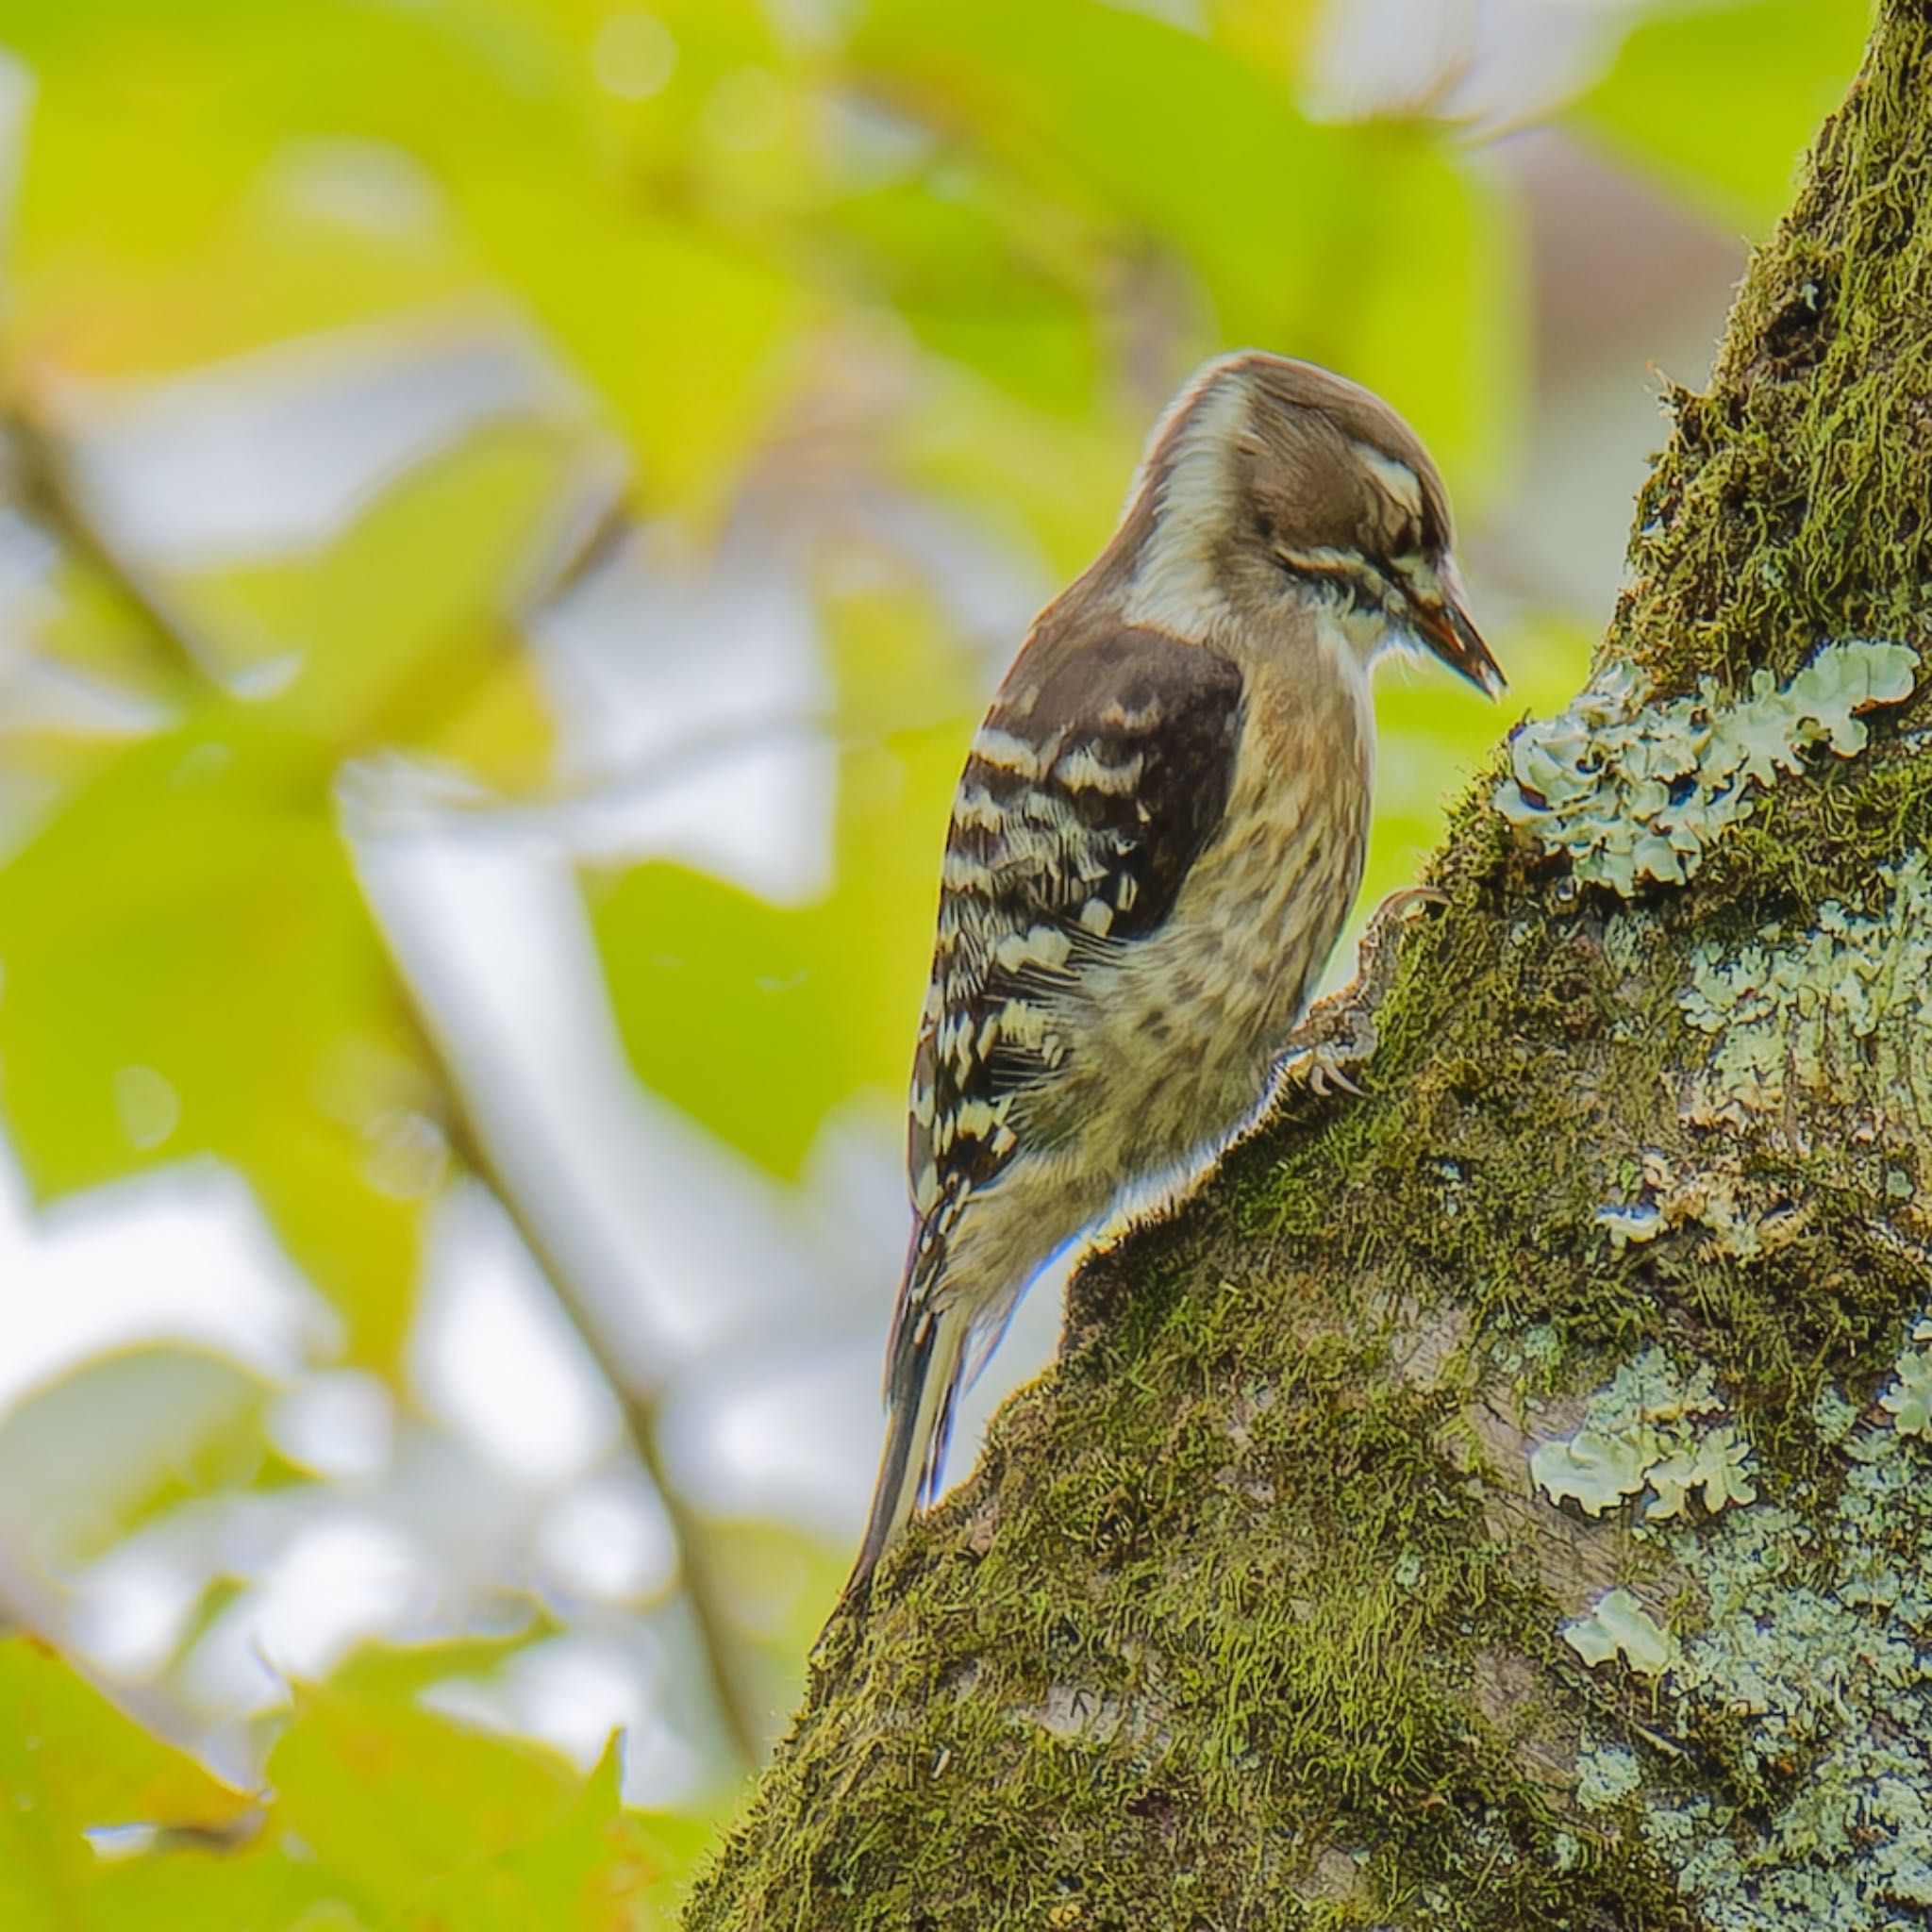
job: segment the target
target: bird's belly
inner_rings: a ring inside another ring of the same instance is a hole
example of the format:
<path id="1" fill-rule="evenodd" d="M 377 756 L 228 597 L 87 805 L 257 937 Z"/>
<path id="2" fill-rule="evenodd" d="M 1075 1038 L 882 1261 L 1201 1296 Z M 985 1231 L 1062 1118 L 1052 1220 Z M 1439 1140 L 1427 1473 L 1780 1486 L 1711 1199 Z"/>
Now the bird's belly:
<path id="1" fill-rule="evenodd" d="M 1089 976 L 1072 1011 L 1062 1008 L 1056 1021 L 1068 1045 L 1063 1079 L 1033 1097 L 1041 1115 L 1023 1129 L 1027 1139 L 1081 1150 L 1077 1160 L 1110 1173 L 1121 1187 L 1198 1169 L 1244 1128 L 1266 1095 L 1271 1074 L 1346 916 L 1359 875 L 1362 838 L 1355 824 L 1311 826 L 1305 817 L 1294 825 L 1254 825 L 1252 836 L 1203 856 L 1169 924 Z"/>

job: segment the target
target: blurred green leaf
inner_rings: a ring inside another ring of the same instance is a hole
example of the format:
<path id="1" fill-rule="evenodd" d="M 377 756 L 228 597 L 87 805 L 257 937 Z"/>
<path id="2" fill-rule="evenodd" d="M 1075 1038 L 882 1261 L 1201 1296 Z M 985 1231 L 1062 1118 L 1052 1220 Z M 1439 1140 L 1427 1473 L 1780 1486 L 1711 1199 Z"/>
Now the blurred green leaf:
<path id="1" fill-rule="evenodd" d="M 0 1418 L 0 1534 L 13 1556 L 57 1576 L 93 1557 L 156 1512 L 186 1496 L 248 1484 L 269 1460 L 262 1413 L 270 1392 L 254 1374 L 223 1357 L 176 1345 L 144 1345 L 83 1363 L 62 1378 L 26 1396 Z"/>
<path id="2" fill-rule="evenodd" d="M 381 1905 L 383 1924 L 429 1931 L 454 1925 L 470 1932 L 518 1932 L 534 1925 L 582 1926 L 588 1932 L 672 1923 L 647 1906 L 668 1876 L 684 1873 L 695 1849 L 623 1809 L 618 1791 L 618 1754 L 613 1744 L 587 1784 L 552 1754 L 469 1728 L 411 1705 L 321 1689 L 303 1691 L 294 1720 L 270 1756 L 275 1826 L 300 1840 L 337 1879 Z"/>
<path id="3" fill-rule="evenodd" d="M 422 753 L 476 775 L 487 787 L 514 795 L 539 791 L 553 774 L 556 745 L 548 693 L 540 666 L 526 648 L 504 656 L 469 682 L 468 689 L 454 691 L 444 715 L 421 731 L 416 742 Z"/>
<path id="4" fill-rule="evenodd" d="M 714 512 L 790 384 L 782 348 L 813 317 L 804 283 L 757 238 L 755 222 L 692 219 L 707 167 L 737 180 L 750 147 L 774 146 L 732 102 L 786 96 L 767 66 L 771 31 L 745 0 L 686 11 L 675 62 L 693 82 L 716 60 L 706 87 L 680 91 L 692 133 L 658 158 L 668 175 L 633 198 L 624 152 L 644 130 L 618 127 L 595 92 L 601 17 L 589 9 L 456 1 L 428 9 L 375 8 L 332 0 L 293 8 L 194 7 L 162 27 L 138 0 L 107 0 L 84 28 L 39 5 L 7 23 L 8 37 L 35 62 L 40 88 L 16 245 L 10 335 L 24 359 L 95 373 L 192 364 L 260 341 L 317 331 L 463 287 L 481 270 L 511 289 L 633 439 L 653 500 Z M 395 175 L 409 157 L 444 194 L 373 193 L 386 149 Z M 768 159 L 774 188 L 791 193 L 800 158 L 781 142 Z M 721 37 L 707 16 L 729 14 L 735 28 Z M 359 141 L 367 166 L 345 170 Z"/>
<path id="5" fill-rule="evenodd" d="M 841 599 L 827 609 L 842 699 L 841 721 L 858 740 L 841 754 L 834 840 L 835 886 L 827 900 L 801 908 L 779 908 L 676 864 L 649 863 L 592 889 L 592 919 L 619 1025 L 633 1066 L 645 1084 L 776 1174 L 795 1177 L 829 1110 L 853 1093 L 873 1089 L 897 1105 L 909 1073 L 909 1055 L 931 944 L 935 865 L 969 731 L 964 663 L 948 666 L 928 608 L 902 595 L 882 592 Z M 960 709 L 942 723 L 891 726 L 888 716 L 928 715 L 944 704 L 950 667 Z M 924 673 L 918 692 L 897 683 L 893 656 L 916 661 Z"/>
<path id="6" fill-rule="evenodd" d="M 724 1140 L 784 1177 L 795 1178 L 829 1111 L 865 1089 L 896 1097 L 909 1074 L 909 1056 L 931 938 L 931 854 L 941 843 L 966 732 L 952 727 L 905 735 L 842 758 L 837 889 L 826 902 L 801 909 L 774 908 L 735 887 L 670 864 L 649 864 L 625 874 L 591 903 L 595 927 L 625 1045 L 642 1082 Z"/>
<path id="7" fill-rule="evenodd" d="M 38 89 L 14 253 L 32 309 L 67 290 L 85 293 L 97 268 L 191 260 L 243 206 L 274 157 L 305 139 L 352 136 L 395 143 L 432 165 L 503 139 L 547 156 L 573 128 L 571 52 L 536 11 L 457 1 L 428 9 L 371 8 L 348 0 L 319 0 L 292 8 L 192 0 L 158 11 L 150 0 L 95 0 L 78 8 L 58 0 L 20 0 L 4 21 L 6 43 L 32 63 Z M 325 304 L 340 299 L 318 285 Z"/>
<path id="8" fill-rule="evenodd" d="M 8 984 L 0 1009 L 0 1099 L 21 1163 L 37 1194 L 53 1197 L 200 1151 L 222 1155 L 247 1174 L 295 1257 L 343 1310 L 358 1350 L 383 1357 L 399 1338 L 418 1261 L 420 1203 L 386 1194 L 371 1176 L 371 1134 L 383 1112 L 413 1099 L 414 1041 L 393 1008 L 386 964 L 319 787 L 329 764 L 312 746 L 239 707 L 214 705 L 203 719 L 133 747 L 85 785 L 0 872 L 0 956 Z"/>
<path id="9" fill-rule="evenodd" d="M 1868 0 L 1721 0 L 1721 5 L 1670 6 L 1632 30 L 1611 70 L 1571 110 L 1576 125 L 1665 178 L 1721 220 L 1764 231 L 1789 202 L 1799 160 L 1825 116 L 1837 108 L 1858 63 L 1872 17 Z"/>
<path id="10" fill-rule="evenodd" d="M 339 1694 L 374 1700 L 411 1700 L 430 1687 L 456 1679 L 493 1676 L 508 1660 L 557 1632 L 558 1624 L 533 1606 L 525 1618 L 510 1629 L 471 1632 L 419 1643 L 375 1643 L 358 1649 L 331 1674 L 330 1686 Z"/>
<path id="11" fill-rule="evenodd" d="M 475 270 L 445 228 L 408 207 L 412 199 L 436 202 L 426 179 L 412 198 L 409 161 L 348 142 L 317 142 L 280 163 L 251 150 L 235 158 L 236 175 L 208 183 L 211 202 L 198 227 L 158 259 L 116 242 L 97 254 L 82 253 L 69 229 L 45 272 L 27 277 L 28 302 L 13 327 L 70 375 L 120 380 L 152 378 L 390 316 L 409 308 L 466 295 L 475 307 Z M 402 206 L 385 211 L 384 195 Z"/>
<path id="12" fill-rule="evenodd" d="M 190 1758 L 150 1734 L 80 1677 L 52 1651 L 30 1638 L 0 1639 L 0 1923 L 10 1932 L 62 1932 L 79 1924 L 106 1924 L 79 1910 L 97 1874 L 99 1859 L 84 1833 L 104 1828 L 145 1824 L 218 1832 L 244 1815 L 253 1801 L 214 1780 Z"/>
<path id="13" fill-rule="evenodd" d="M 573 1928 L 573 1932 L 655 1932 L 677 1923 L 672 1879 L 689 1872 L 708 1833 L 671 1821 L 669 1834 L 623 1808 L 619 1792 L 620 1753 L 614 1739 L 579 1794 L 555 1820 L 524 1842 L 453 1873 L 413 1901 L 393 1924 L 428 1932 L 449 1925 L 469 1932 L 523 1932 L 540 1924 Z"/>
<path id="14" fill-rule="evenodd" d="M 1321 26 L 1324 10 L 1320 0 L 1206 0 L 1206 17 L 1215 37 L 1243 54 L 1256 67 L 1279 78 L 1300 75 L 1309 41 Z"/>
<path id="15" fill-rule="evenodd" d="M 510 283 L 551 333 L 570 364 L 588 380 L 637 451 L 644 491 L 655 507 L 694 507 L 713 519 L 721 516 L 746 460 L 790 392 L 781 348 L 810 318 L 803 288 L 752 248 L 703 226 L 600 204 L 569 178 L 497 175 L 472 189 L 463 204 L 491 267 Z"/>
<path id="16" fill-rule="evenodd" d="M 236 1847 L 175 1842 L 100 1863 L 90 1878 L 81 1910 L 60 1922 L 61 1932 L 134 1932 L 134 1928 L 218 1928 L 225 1932 L 378 1932 L 384 1921 L 372 1907 L 299 1845 L 275 1837 L 257 1836 Z"/>
<path id="17" fill-rule="evenodd" d="M 170 577 L 170 600 L 237 688 L 282 687 L 253 711 L 349 751 L 405 743 L 453 762 L 502 789 L 528 790 L 546 774 L 554 742 L 548 701 L 539 673 L 512 621 L 567 558 L 584 473 L 584 439 L 541 421 L 492 425 L 403 471 L 367 501 L 333 545 L 317 554 L 196 571 Z"/>
<path id="18" fill-rule="evenodd" d="M 1397 403 L 1453 483 L 1457 514 L 1466 526 L 1486 497 L 1506 482 L 1520 441 L 1533 357 L 1528 337 L 1529 295 L 1520 219 L 1513 197 L 1494 179 L 1441 154 L 1438 142 L 1422 127 L 1396 125 L 1367 129 L 1352 191 L 1365 209 L 1402 209 L 1401 234 L 1363 247 L 1347 271 L 1356 291 L 1348 344 L 1335 366 Z"/>
<path id="19" fill-rule="evenodd" d="M 853 269 L 888 297 L 926 345 L 984 374 L 1030 408 L 1055 414 L 1085 411 L 1095 405 L 1100 364 L 1097 319 L 1078 284 L 1065 273 L 1067 236 L 1024 233 L 1024 204 L 997 194 L 985 174 L 970 175 L 955 166 L 944 176 L 932 173 L 852 195 L 826 211 L 826 235 L 842 243 Z M 1098 266 L 1089 265 L 1087 281 L 1096 278 Z"/>
<path id="20" fill-rule="evenodd" d="M 35 647 L 141 705 L 178 704 L 187 696 L 185 674 L 147 619 L 98 569 L 70 555 L 62 555 L 49 574 L 47 604 L 30 629 Z"/>
<path id="21" fill-rule="evenodd" d="M 372 1898 L 398 1904 L 455 1872 L 527 1843 L 569 1810 L 577 1781 L 562 1759 L 530 1745 L 480 1732 L 403 1700 L 348 1693 L 326 1685 L 301 1688 L 293 1718 L 271 1751 L 267 1766 L 277 1828 L 292 1833 L 331 1871 Z"/>
<path id="22" fill-rule="evenodd" d="M 1085 419 L 1046 415 L 965 366 L 937 369 L 923 391 L 891 425 L 889 445 L 895 470 L 908 488 L 967 512 L 978 533 L 1029 561 L 1040 558 L 1053 580 L 1065 581 L 1086 567 L 1110 533 L 1141 452 L 1146 424 L 1117 409 Z"/>
<path id="23" fill-rule="evenodd" d="M 511 424 L 487 428 L 406 471 L 375 494 L 313 571 L 301 666 L 290 687 L 265 708 L 281 724 L 345 750 L 414 742 L 438 728 L 491 671 L 513 659 L 519 646 L 511 621 L 558 564 L 572 512 L 581 510 L 571 485 L 583 473 L 581 439 L 541 425 Z"/>
<path id="24" fill-rule="evenodd" d="M 946 182 L 963 181 L 970 202 L 1024 207 L 1031 230 L 1052 234 L 1051 260 L 1067 286 L 1102 317 L 1121 308 L 1123 289 L 1163 308 L 1183 359 L 1158 370 L 1159 390 L 1215 349 L 1251 344 L 1316 360 L 1378 388 L 1413 419 L 1446 469 L 1485 485 L 1503 470 L 1525 385 L 1518 242 L 1510 207 L 1425 126 L 1310 125 L 1293 105 L 1285 65 L 1272 75 L 1236 49 L 1100 0 L 988 0 L 967 8 L 941 0 L 879 0 L 853 32 L 854 76 L 935 132 Z M 1015 320 L 1008 336 L 913 298 L 906 312 L 926 340 L 1012 386 L 1009 364 L 1027 351 Z M 1158 249 L 1188 268 L 1206 299 L 1200 312 L 1147 275 L 1148 257 Z M 1153 395 L 1131 399 L 1131 436 L 1141 432 Z M 1035 334 L 1052 311 L 1036 301 Z"/>
<path id="25" fill-rule="evenodd" d="M 300 551 L 161 572 L 170 608 L 183 627 L 192 631 L 199 661 L 230 690 L 273 688 L 291 675 L 313 603 L 316 555 Z"/>
<path id="26" fill-rule="evenodd" d="M 1181 248 L 1212 291 L 1224 337 L 1282 346 L 1295 318 L 1316 319 L 1333 293 L 1317 300 L 1311 272 L 1327 261 L 1350 209 L 1346 173 L 1358 142 L 1353 129 L 1311 127 L 1285 92 L 1223 47 L 1137 12 L 1087 0 L 989 0 L 966 8 L 941 0 L 878 0 L 853 33 L 851 56 L 858 73 L 943 132 L 968 136 L 1029 184 L 1104 223 L 1127 222 Z"/>
<path id="27" fill-rule="evenodd" d="M 419 1254 L 421 1201 L 396 1195 L 375 1154 L 384 1120 L 421 1102 L 418 1048 L 334 822 L 330 787 L 343 753 L 410 741 L 461 748 L 465 721 L 492 752 L 520 742 L 534 694 L 508 616 L 555 555 L 577 444 L 555 431 L 509 426 L 484 433 L 411 470 L 373 502 L 314 569 L 299 670 L 279 695 L 257 704 L 210 697 L 180 725 L 128 749 L 78 789 L 0 873 L 0 955 L 8 981 L 0 1011 L 0 1098 L 30 1181 L 44 1197 L 197 1152 L 220 1154 L 247 1174 L 291 1254 L 345 1314 L 357 1353 L 385 1359 L 403 1333 Z M 503 691 L 520 714 L 489 720 L 475 708 L 485 693 Z"/>
<path id="28" fill-rule="evenodd" d="M 709 1817 L 647 1816 L 625 1810 L 620 1797 L 621 1750 L 614 1738 L 586 1782 L 554 1755 L 425 1710 L 412 1700 L 429 1685 L 491 1672 L 552 1627 L 539 1617 L 519 1631 L 409 1646 L 374 1646 L 357 1653 L 325 1688 L 301 1691 L 295 1719 L 272 1754 L 269 1771 L 277 1791 L 273 1825 L 316 1852 L 335 1881 L 377 1905 L 381 1924 L 418 1932 L 521 1932 L 536 1925 L 635 1932 L 675 1924 L 675 1900 L 712 1833 Z M 393 1807 L 433 1807 L 436 1817 L 398 1829 L 383 1824 Z"/>
<path id="29" fill-rule="evenodd" d="M 675 1904 L 712 1829 L 712 1821 L 645 1816 L 624 1809 L 619 1790 L 620 1754 L 615 1740 L 587 1780 L 547 1753 L 462 1726 L 399 1697 L 325 1689 L 301 1691 L 295 1715 L 269 1757 L 269 1787 L 259 1828 L 224 1851 L 175 1840 L 102 1862 L 84 1842 L 64 1887 L 26 1866 L 17 1886 L 19 1902 L 42 1914 L 3 1919 L 9 1931 L 122 1932 L 132 1926 L 251 1927 L 269 1932 L 524 1932 L 541 1926 L 585 1932 L 650 1932 L 674 1925 Z M 0 1865 L 0 1904 L 11 1905 L 7 1869 Z M 66 1741 L 69 1729 L 48 1724 L 45 1742 Z M 221 1792 L 231 1807 L 210 1823 L 239 1812 L 247 1802 Z M 6 1741 L 0 1739 L 0 1790 L 5 1790 Z"/>
<path id="30" fill-rule="evenodd" d="M 794 1708 L 804 1689 L 804 1662 L 838 1601 L 850 1568 L 846 1552 L 787 1524 L 759 1519 L 712 1520 L 706 1531 L 731 1626 L 742 1636 L 741 1668 L 747 1668 L 753 1707 L 781 1712 Z"/>
<path id="31" fill-rule="evenodd" d="M 652 863 L 631 871 L 591 898 L 595 932 L 625 1047 L 641 1080 L 714 1133 L 778 1174 L 794 1178 L 826 1111 L 848 1091 L 854 1078 L 835 1021 L 829 978 L 841 961 L 824 957 L 824 921 L 815 912 L 775 908 L 733 886 L 675 864 Z"/>

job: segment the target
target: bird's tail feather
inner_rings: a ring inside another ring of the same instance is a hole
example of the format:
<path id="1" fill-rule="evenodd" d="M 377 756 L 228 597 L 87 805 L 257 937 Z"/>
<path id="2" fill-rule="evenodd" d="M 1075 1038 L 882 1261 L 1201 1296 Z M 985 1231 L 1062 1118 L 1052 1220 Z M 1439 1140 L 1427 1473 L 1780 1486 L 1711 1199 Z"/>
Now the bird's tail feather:
<path id="1" fill-rule="evenodd" d="M 968 1316 L 959 1307 L 926 1307 L 900 1323 L 892 1338 L 887 1379 L 887 1435 L 868 1524 L 847 1591 L 860 1588 L 915 1510 L 935 1499 L 941 1480 L 971 1325 Z"/>

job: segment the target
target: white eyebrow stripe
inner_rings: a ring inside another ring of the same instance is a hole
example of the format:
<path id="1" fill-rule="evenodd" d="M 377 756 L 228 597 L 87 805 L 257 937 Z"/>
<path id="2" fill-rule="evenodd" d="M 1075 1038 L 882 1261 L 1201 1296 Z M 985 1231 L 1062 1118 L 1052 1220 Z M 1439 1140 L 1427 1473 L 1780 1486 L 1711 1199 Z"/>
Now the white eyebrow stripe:
<path id="1" fill-rule="evenodd" d="M 1419 519 L 1422 514 L 1422 492 L 1420 479 L 1408 466 L 1383 454 L 1361 442 L 1352 445 L 1359 459 L 1399 506 Z"/>
<path id="2" fill-rule="evenodd" d="M 1313 574 L 1366 574 L 1370 568 L 1360 554 L 1350 550 L 1323 546 L 1300 550 L 1279 548 L 1275 555 L 1292 567 Z"/>
<path id="3" fill-rule="evenodd" d="M 1449 591 L 1443 574 L 1439 572 L 1426 558 L 1418 558 L 1406 569 L 1405 575 L 1412 596 L 1418 594 L 1425 604 L 1442 603 Z"/>

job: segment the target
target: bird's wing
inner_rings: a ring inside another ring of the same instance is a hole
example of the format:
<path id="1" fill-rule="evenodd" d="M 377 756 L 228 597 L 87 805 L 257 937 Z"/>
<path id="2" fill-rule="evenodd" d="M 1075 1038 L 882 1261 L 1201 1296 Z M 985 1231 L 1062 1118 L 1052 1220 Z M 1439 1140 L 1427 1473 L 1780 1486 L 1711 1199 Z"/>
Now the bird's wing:
<path id="1" fill-rule="evenodd" d="M 1038 631 L 1009 671 L 970 751 L 948 831 L 934 970 L 916 1055 L 908 1153 L 921 1237 L 939 1236 L 960 1201 L 997 1174 L 1017 1144 L 1006 1116 L 1016 1094 L 1058 1065 L 1066 1048 L 1052 1030 L 1051 998 L 1093 959 L 1153 932 L 1167 919 L 1188 873 L 1224 816 L 1240 733 L 1242 690 L 1240 670 L 1221 652 L 1144 627 Z"/>

